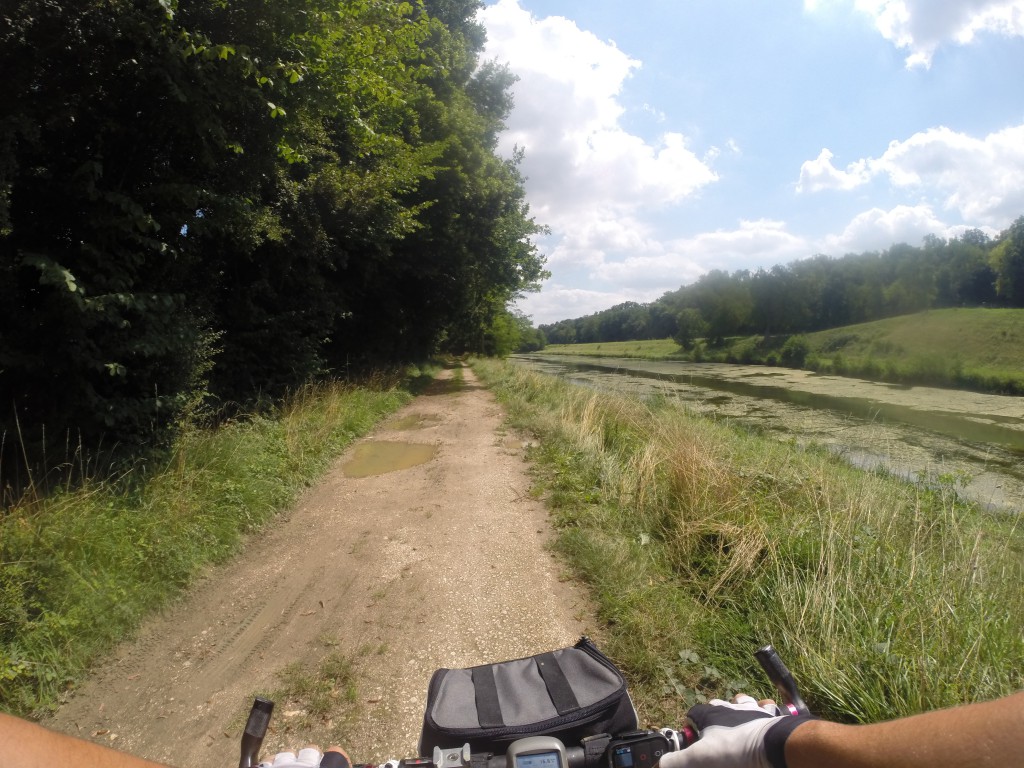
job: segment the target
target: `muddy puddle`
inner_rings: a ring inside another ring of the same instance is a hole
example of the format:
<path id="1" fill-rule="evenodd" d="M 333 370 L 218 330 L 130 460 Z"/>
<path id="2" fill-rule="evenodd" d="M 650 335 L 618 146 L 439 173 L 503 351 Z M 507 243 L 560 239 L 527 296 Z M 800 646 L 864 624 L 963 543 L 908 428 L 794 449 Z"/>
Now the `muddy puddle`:
<path id="1" fill-rule="evenodd" d="M 356 478 L 380 475 L 413 467 L 427 462 L 435 457 L 437 450 L 437 445 L 394 441 L 368 441 L 357 445 L 352 456 L 342 467 L 345 476 Z"/>
<path id="2" fill-rule="evenodd" d="M 694 413 L 730 421 L 797 444 L 824 446 L 861 468 L 881 468 L 910 480 L 935 483 L 940 478 L 955 478 L 962 495 L 992 508 L 1024 511 L 1024 398 L 922 387 L 908 387 L 781 368 L 527 354 L 514 359 L 520 364 L 587 386 L 644 395 L 657 394 L 674 398 Z"/>

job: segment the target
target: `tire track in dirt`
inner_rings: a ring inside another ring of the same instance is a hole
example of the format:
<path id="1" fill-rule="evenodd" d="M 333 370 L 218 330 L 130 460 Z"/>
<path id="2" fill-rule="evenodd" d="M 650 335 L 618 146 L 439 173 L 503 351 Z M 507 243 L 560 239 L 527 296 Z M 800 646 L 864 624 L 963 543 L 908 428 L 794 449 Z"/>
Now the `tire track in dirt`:
<path id="1" fill-rule="evenodd" d="M 366 439 L 430 443 L 438 449 L 432 461 L 408 469 L 362 478 L 347 477 L 342 470 L 354 447 L 270 529 L 251 540 L 236 560 L 211 571 L 186 597 L 144 626 L 136 640 L 122 644 L 46 725 L 150 758 L 192 768 L 236 765 L 241 724 L 254 692 L 274 689 L 280 671 L 294 661 L 315 663 L 325 654 L 325 638 L 354 660 L 360 701 L 344 742 L 358 762 L 414 754 L 429 676 L 434 669 L 519 657 L 569 644 L 593 626 L 590 607 L 545 548 L 550 532 L 544 506 L 526 495 L 530 482 L 518 443 L 501 439 L 502 412 L 489 392 L 479 386 L 468 368 L 462 387 L 442 380 Z M 312 732 L 286 744 L 266 743 L 265 752 L 322 737 Z"/>

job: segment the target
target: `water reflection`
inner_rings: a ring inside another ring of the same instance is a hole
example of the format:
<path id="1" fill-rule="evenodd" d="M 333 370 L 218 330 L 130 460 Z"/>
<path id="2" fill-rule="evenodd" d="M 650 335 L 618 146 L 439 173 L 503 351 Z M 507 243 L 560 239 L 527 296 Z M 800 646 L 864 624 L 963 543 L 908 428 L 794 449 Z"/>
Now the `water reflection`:
<path id="1" fill-rule="evenodd" d="M 657 393 L 677 398 L 694 412 L 735 422 L 801 444 L 818 444 L 844 456 L 857 467 L 880 468 L 914 480 L 953 476 L 962 479 L 961 493 L 990 507 L 1024 510 L 1024 398 L 921 387 L 900 386 L 781 368 L 546 355 L 527 355 L 514 358 L 518 363 L 587 386 L 644 394 Z"/>

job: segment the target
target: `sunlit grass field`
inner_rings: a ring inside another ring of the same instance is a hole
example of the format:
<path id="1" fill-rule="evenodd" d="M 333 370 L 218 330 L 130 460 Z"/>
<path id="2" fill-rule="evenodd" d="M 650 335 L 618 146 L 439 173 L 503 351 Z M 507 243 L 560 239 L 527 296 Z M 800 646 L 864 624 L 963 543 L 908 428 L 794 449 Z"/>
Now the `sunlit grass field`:
<path id="1" fill-rule="evenodd" d="M 980 381 L 1001 380 L 1024 382 L 1024 309 L 943 309 L 810 334 L 808 338 L 813 355 L 834 365 L 839 354 L 856 371 L 872 365 L 882 370 L 890 369 L 899 372 L 908 372 L 914 369 L 947 369 L 952 376 L 973 377 Z"/>
<path id="2" fill-rule="evenodd" d="M 750 653 L 769 641 L 779 648 L 817 714 L 863 723 L 1007 693 L 1024 687 L 1024 531 L 1018 517 L 989 513 L 961 501 L 952 486 L 925 488 L 886 475 L 856 470 L 824 451 L 804 450 L 692 415 L 670 398 L 642 400 L 590 391 L 507 364 L 481 361 L 475 367 L 507 406 L 511 425 L 535 437 L 536 492 L 548 501 L 558 534 L 557 545 L 592 589 L 605 625 L 609 651 L 628 669 L 636 695 L 650 723 L 680 722 L 687 706 L 710 695 L 744 690 L 772 693 Z"/>
<path id="3" fill-rule="evenodd" d="M 936 310 L 807 334 L 807 355 L 804 367 L 813 370 L 905 383 L 918 383 L 1024 395 L 1024 309 L 993 309 L 975 308 Z M 767 341 L 759 336 L 732 338 L 721 349 L 702 346 L 697 355 L 686 352 L 670 339 L 561 345 L 549 345 L 542 353 L 657 359 L 679 359 L 737 363 L 779 365 L 780 351 L 788 336 L 777 336 Z"/>
<path id="4" fill-rule="evenodd" d="M 658 339 L 654 340 L 623 341 L 579 344 L 548 345 L 541 353 L 581 355 L 586 356 L 626 357 L 652 359 L 664 359 L 681 358 L 687 356 L 678 344 L 671 339 Z"/>

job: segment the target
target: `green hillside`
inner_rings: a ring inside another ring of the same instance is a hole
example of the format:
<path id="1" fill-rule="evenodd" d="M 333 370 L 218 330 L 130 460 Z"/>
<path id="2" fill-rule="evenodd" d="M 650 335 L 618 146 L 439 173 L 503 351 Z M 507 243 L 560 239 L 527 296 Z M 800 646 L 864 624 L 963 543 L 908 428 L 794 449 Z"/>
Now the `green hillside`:
<path id="1" fill-rule="evenodd" d="M 689 354 L 670 340 L 614 342 L 547 346 L 546 353 L 778 365 L 788 361 L 796 367 L 910 384 L 927 384 L 1024 395 L 1024 309 L 996 309 L 974 308 L 933 310 L 793 337 L 776 336 L 766 341 L 762 336 L 737 337 L 716 348 L 701 343 Z"/>
<path id="2" fill-rule="evenodd" d="M 906 357 L 927 357 L 954 358 L 960 361 L 965 369 L 991 375 L 1002 375 L 1015 372 L 1024 377 L 1024 309 L 942 309 L 809 334 L 808 339 L 812 349 L 824 356 L 830 351 L 840 351 L 850 359 L 900 359 Z"/>

